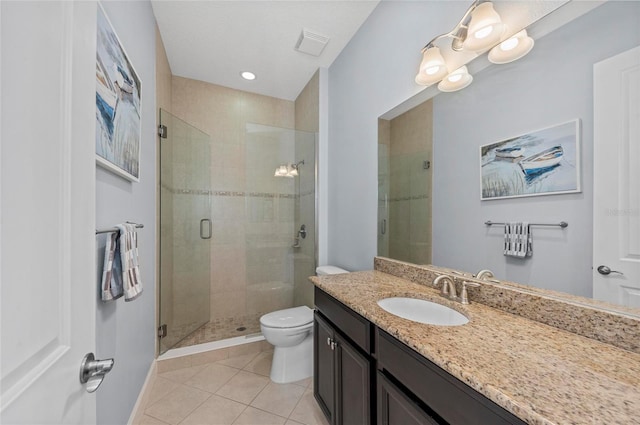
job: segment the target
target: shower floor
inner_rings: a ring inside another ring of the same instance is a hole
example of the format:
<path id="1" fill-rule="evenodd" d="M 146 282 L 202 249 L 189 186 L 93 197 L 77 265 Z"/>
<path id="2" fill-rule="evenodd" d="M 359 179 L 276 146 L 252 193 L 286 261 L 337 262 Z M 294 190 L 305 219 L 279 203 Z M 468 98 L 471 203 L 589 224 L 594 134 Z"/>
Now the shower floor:
<path id="1" fill-rule="evenodd" d="M 253 334 L 260 333 L 260 325 L 259 320 L 262 314 L 255 314 L 238 317 L 217 319 L 206 323 L 173 346 L 173 348 L 178 348 L 201 344 L 235 337 Z"/>

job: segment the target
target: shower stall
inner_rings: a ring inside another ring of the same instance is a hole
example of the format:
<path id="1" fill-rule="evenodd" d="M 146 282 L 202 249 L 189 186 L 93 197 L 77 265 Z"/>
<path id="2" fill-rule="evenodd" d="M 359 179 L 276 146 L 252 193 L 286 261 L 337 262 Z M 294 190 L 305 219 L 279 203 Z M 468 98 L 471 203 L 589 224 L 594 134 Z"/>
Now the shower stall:
<path id="1" fill-rule="evenodd" d="M 170 349 L 260 333 L 259 317 L 268 312 L 300 305 L 313 306 L 313 288 L 307 277 L 314 274 L 316 262 L 316 134 L 312 133 L 250 123 L 245 124 L 244 137 L 232 142 L 213 142 L 208 135 L 161 109 L 161 124 L 166 127 L 166 138 L 161 139 L 160 158 L 160 222 L 160 354 Z"/>

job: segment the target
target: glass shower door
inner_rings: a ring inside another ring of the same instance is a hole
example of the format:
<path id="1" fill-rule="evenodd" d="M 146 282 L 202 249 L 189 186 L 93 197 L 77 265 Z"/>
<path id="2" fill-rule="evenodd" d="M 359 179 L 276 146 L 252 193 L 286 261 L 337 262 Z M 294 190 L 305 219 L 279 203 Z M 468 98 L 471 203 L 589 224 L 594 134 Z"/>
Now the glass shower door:
<path id="1" fill-rule="evenodd" d="M 160 124 L 166 128 L 166 138 L 161 138 L 160 145 L 160 334 L 165 334 L 160 339 L 160 355 L 210 320 L 210 274 L 212 226 L 211 217 L 211 185 L 210 170 L 211 152 L 209 135 L 165 111 L 160 110 Z"/>
<path id="2" fill-rule="evenodd" d="M 307 278 L 315 273 L 316 253 L 316 134 L 297 130 L 246 123 L 246 186 L 247 190 L 245 235 L 247 284 L 246 289 L 247 322 L 259 327 L 259 319 L 262 314 L 290 307 L 304 305 L 313 306 L 313 287 Z"/>

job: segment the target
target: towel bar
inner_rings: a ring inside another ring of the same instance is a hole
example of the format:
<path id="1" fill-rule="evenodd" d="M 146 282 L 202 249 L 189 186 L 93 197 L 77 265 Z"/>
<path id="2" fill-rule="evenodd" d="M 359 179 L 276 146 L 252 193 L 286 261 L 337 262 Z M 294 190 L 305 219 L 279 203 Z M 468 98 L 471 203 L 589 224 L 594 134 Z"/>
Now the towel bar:
<path id="1" fill-rule="evenodd" d="M 559 222 L 561 223 L 529 223 L 529 225 L 538 226 L 557 226 L 563 228 L 564 228 L 568 227 L 568 223 L 564 221 Z M 484 224 L 488 226 L 497 225 L 504 225 L 507 223 L 497 222 L 493 222 L 489 220 L 484 222 Z"/>
<path id="2" fill-rule="evenodd" d="M 119 230 L 115 227 L 111 227 L 113 228 L 98 229 L 96 230 L 96 234 L 100 234 L 107 233 L 116 232 Z M 128 224 L 134 224 L 136 228 L 142 228 L 145 226 L 142 224 L 130 222 L 127 221 Z"/>

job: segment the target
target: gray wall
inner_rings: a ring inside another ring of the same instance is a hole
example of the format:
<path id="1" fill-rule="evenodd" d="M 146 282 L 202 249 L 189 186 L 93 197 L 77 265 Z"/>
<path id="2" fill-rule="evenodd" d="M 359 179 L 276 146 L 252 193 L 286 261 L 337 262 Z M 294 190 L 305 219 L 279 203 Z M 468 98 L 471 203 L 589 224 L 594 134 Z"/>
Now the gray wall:
<path id="1" fill-rule="evenodd" d="M 127 422 L 155 355 L 155 301 L 156 158 L 155 29 L 155 21 L 149 1 L 123 2 L 101 2 L 110 20 L 142 82 L 141 106 L 142 137 L 140 175 L 140 183 L 131 183 L 99 167 L 96 170 L 96 226 L 109 227 L 127 220 L 143 223 L 145 227 L 139 231 L 139 243 L 140 265 L 144 291 L 139 298 L 131 302 L 125 302 L 123 298 L 106 304 L 98 301 L 96 324 L 96 354 L 98 358 L 115 358 L 115 365 L 97 393 L 97 423 L 102 424 L 123 424 Z M 104 236 L 96 238 L 98 269 L 102 264 L 102 253 L 104 249 Z"/>
<path id="2" fill-rule="evenodd" d="M 439 95 L 434 100 L 434 142 L 433 263 L 474 271 L 484 267 L 491 267 L 500 277 L 586 295 L 591 292 L 592 206 L 592 64 L 638 44 L 639 2 L 612 2 L 596 9 L 570 25 L 580 25 L 580 39 L 569 27 L 558 30 L 538 41 L 529 56 L 512 64 L 492 67 L 478 74 L 471 86 L 459 92 Z M 376 250 L 376 212 L 377 186 L 376 165 L 377 117 L 421 90 L 413 83 L 426 28 L 453 26 L 467 4 L 435 2 L 382 2 L 329 70 L 330 85 L 329 140 L 329 262 L 351 269 L 370 269 Z M 481 202 L 479 194 L 479 146 L 575 118 L 582 119 L 582 193 Z M 534 257 L 518 264 L 502 256 L 500 232 L 495 229 L 488 231 L 482 223 L 486 220 L 565 220 L 571 224 L 566 231 L 534 228 Z M 572 56 L 578 52 L 585 54 L 580 58 Z M 593 14 L 606 14 L 599 19 Z M 451 240 L 464 242 L 453 245 Z"/>

